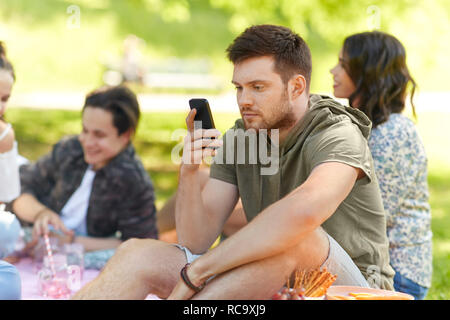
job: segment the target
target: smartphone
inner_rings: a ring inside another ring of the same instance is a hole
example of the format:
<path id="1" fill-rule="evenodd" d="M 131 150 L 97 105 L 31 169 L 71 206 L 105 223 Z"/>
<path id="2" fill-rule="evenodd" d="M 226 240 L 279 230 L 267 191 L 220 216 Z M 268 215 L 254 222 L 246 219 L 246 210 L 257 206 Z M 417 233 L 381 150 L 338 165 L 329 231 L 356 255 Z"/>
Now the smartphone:
<path id="1" fill-rule="evenodd" d="M 201 128 L 204 129 L 210 129 L 215 128 L 215 127 L 212 115 L 209 104 L 207 99 L 199 98 L 197 99 L 193 99 L 189 100 L 190 109 L 194 109 L 194 107 L 197 111 L 197 112 L 195 116 L 194 121 L 201 121 Z"/>

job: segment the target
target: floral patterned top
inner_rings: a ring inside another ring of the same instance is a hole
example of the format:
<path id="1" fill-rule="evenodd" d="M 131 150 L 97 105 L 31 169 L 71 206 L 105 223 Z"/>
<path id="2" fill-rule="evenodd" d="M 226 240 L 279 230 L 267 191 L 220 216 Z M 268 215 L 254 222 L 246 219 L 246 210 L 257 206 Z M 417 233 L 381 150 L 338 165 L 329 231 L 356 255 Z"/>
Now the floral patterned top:
<path id="1" fill-rule="evenodd" d="M 428 200 L 429 196 L 427 178 L 427 158 L 425 150 L 414 124 L 411 120 L 400 114 L 392 114 L 387 121 L 374 128 L 369 139 L 369 146 L 371 150 L 387 216 L 387 232 L 390 244 L 390 258 L 392 267 L 403 276 L 424 287 L 430 287 L 432 272 L 432 247 L 431 216 Z"/>

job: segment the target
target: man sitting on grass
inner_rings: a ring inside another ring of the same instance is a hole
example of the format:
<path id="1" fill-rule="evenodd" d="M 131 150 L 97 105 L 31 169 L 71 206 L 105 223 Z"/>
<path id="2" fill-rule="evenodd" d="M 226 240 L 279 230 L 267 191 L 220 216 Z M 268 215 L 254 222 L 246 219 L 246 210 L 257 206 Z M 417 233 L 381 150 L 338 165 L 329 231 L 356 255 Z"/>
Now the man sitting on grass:
<path id="1" fill-rule="evenodd" d="M 307 270 L 323 267 L 337 276 L 336 285 L 376 286 L 392 290 L 393 271 L 389 264 L 388 245 L 385 216 L 371 157 L 366 140 L 370 132 L 370 120 L 360 111 L 345 107 L 330 98 L 309 94 L 311 70 L 311 58 L 309 49 L 305 42 L 288 28 L 269 25 L 248 27 L 228 48 L 228 56 L 234 65 L 233 82 L 237 91 L 237 100 L 242 117 L 225 136 L 235 135 L 234 139 L 219 140 L 220 132 L 213 130 L 194 129 L 195 110 L 191 111 L 186 120 L 189 131 L 185 141 L 176 202 L 177 245 L 151 240 L 130 240 L 122 244 L 97 279 L 85 286 L 74 298 L 79 299 L 143 299 L 150 293 L 169 299 L 268 299 L 283 286 L 287 278 L 297 269 Z M 208 250 L 221 232 L 240 196 L 249 223 L 213 249 Z M 239 143 L 238 130 L 252 131 L 258 134 L 258 140 L 268 138 L 258 146 L 270 145 L 270 162 L 260 159 L 255 163 L 249 161 L 254 155 L 246 143 Z M 203 158 L 218 154 L 211 168 L 210 178 L 202 190 L 199 181 L 199 164 Z M 237 156 L 245 144 L 245 163 Z"/>

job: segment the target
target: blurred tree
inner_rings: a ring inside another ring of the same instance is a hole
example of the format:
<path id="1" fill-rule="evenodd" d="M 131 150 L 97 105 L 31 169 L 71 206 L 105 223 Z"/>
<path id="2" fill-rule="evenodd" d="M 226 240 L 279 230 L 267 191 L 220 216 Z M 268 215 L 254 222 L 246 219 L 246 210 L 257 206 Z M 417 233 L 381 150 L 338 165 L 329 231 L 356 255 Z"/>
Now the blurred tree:
<path id="1" fill-rule="evenodd" d="M 39 86 L 64 86 L 80 84 L 91 87 L 99 81 L 101 70 L 98 63 L 105 51 L 119 53 L 123 39 L 129 34 L 134 34 L 147 42 L 145 53 L 149 58 L 160 58 L 174 56 L 185 58 L 208 58 L 212 60 L 215 72 L 228 79 L 229 65 L 224 57 L 224 51 L 235 36 L 252 24 L 266 23 L 281 24 L 291 27 L 303 37 L 311 47 L 314 63 L 313 90 L 329 90 L 330 85 L 328 71 L 336 61 L 336 57 L 344 38 L 353 33 L 369 30 L 375 27 L 394 34 L 404 43 L 413 72 L 426 89 L 446 90 L 443 75 L 450 72 L 450 63 L 447 58 L 450 47 L 449 41 L 442 41 L 449 35 L 450 0 L 312 0 L 308 1 L 290 0 L 70 0 L 1 0 L 0 5 L 0 38 L 7 41 L 13 61 L 21 61 L 17 65 L 19 80 L 16 88 Z M 65 9 L 72 5 L 79 6 L 81 14 L 81 28 L 71 30 L 66 27 L 68 17 Z M 27 74 L 27 70 L 34 70 L 33 77 Z"/>

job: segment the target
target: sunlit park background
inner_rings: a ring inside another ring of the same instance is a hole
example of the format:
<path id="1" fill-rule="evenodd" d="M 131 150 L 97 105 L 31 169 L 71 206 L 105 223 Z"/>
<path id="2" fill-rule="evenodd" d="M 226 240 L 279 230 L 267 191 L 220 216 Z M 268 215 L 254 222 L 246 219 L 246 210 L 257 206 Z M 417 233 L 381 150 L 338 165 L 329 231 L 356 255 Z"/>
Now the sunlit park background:
<path id="1" fill-rule="evenodd" d="M 434 249 L 433 283 L 427 299 L 450 299 L 450 135 L 448 131 L 450 120 L 450 40 L 450 1 L 446 0 L 313 0 L 309 1 L 289 0 L 83 0 L 0 0 L 0 37 L 7 45 L 9 57 L 15 66 L 17 79 L 6 115 L 15 128 L 21 154 L 33 161 L 50 150 L 52 145 L 64 135 L 78 133 L 81 128 L 79 109 L 87 92 L 105 83 L 121 83 L 121 64 L 125 39 L 133 39 L 141 72 L 141 84 L 130 84 L 138 94 L 144 112 L 135 141 L 136 148 L 155 184 L 158 208 L 175 191 L 177 184 L 177 164 L 171 159 L 171 150 L 181 141 L 176 129 L 183 128 L 189 97 L 207 97 L 210 101 L 217 126 L 222 132 L 231 126 L 238 115 L 231 78 L 232 67 L 225 57 L 225 49 L 235 36 L 252 24 L 273 23 L 291 27 L 301 35 L 311 47 L 313 59 L 312 92 L 331 94 L 332 81 L 329 70 L 336 62 L 343 39 L 352 33 L 376 29 L 392 33 L 402 41 L 406 48 L 409 67 L 419 87 L 415 102 L 418 114 L 417 125 L 429 157 L 429 177 Z"/>

